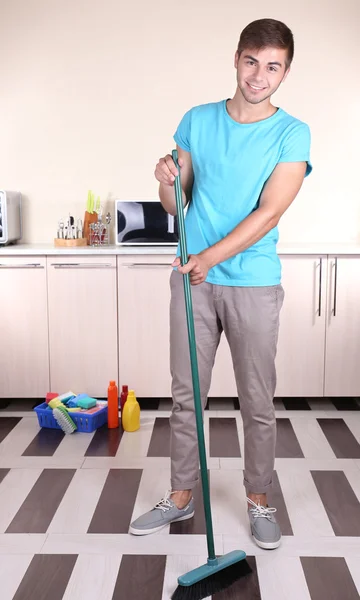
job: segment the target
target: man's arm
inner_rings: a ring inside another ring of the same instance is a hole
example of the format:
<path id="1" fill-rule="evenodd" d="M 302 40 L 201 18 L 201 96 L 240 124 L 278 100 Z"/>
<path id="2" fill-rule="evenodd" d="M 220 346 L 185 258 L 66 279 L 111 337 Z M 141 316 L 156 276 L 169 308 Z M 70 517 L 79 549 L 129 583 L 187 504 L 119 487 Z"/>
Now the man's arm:
<path id="1" fill-rule="evenodd" d="M 247 249 L 261 239 L 273 228 L 277 225 L 281 217 L 295 199 L 302 185 L 306 171 L 306 162 L 283 163 L 278 164 L 265 185 L 260 198 L 259 207 L 239 224 L 231 233 L 214 245 L 206 249 L 199 254 L 190 256 L 188 263 L 184 266 L 178 268 L 179 272 L 184 273 L 190 272 L 191 284 L 202 283 L 205 279 L 209 269 L 218 264 Z M 178 265 L 178 260 L 174 262 Z"/>
<path id="2" fill-rule="evenodd" d="M 171 155 L 167 155 L 166 157 L 160 160 L 156 168 L 155 174 L 160 182 L 159 191 L 160 200 L 165 210 L 170 214 L 176 216 L 176 203 L 174 185 L 175 178 L 177 171 Z M 178 156 L 178 160 L 181 172 L 181 181 L 183 201 L 184 206 L 189 203 L 191 199 L 194 177 L 191 157 L 190 153 L 177 146 Z"/>

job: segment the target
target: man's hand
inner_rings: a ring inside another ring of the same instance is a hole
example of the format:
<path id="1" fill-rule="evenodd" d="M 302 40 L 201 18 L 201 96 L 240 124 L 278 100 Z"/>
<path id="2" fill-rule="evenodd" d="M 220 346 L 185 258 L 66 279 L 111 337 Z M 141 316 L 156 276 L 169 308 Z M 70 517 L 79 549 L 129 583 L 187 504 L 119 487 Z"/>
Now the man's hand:
<path id="1" fill-rule="evenodd" d="M 202 254 L 194 254 L 188 256 L 188 262 L 183 266 L 181 266 L 181 261 L 179 257 L 173 261 L 172 266 L 177 267 L 178 271 L 182 274 L 189 273 L 191 285 L 198 285 L 204 282 L 207 276 L 210 266 L 205 258 Z"/>

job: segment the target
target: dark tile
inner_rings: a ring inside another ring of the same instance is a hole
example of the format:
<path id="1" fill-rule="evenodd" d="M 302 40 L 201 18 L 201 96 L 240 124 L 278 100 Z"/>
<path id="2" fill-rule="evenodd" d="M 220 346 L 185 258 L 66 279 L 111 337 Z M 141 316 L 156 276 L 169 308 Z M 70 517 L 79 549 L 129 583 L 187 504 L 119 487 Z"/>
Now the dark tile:
<path id="1" fill-rule="evenodd" d="M 344 472 L 340 471 L 312 471 L 311 473 L 325 509 L 334 531 L 335 535 L 352 537 L 360 536 L 360 504 Z"/>
<path id="2" fill-rule="evenodd" d="M 46 533 L 51 522 L 76 471 L 73 469 L 44 469 L 40 476 L 7 529 L 6 533 Z"/>
<path id="3" fill-rule="evenodd" d="M 40 555 L 39 554 L 34 556 L 12 600 L 62 600 L 63 597 L 77 559 L 77 555 L 52 555 L 48 554 Z"/>
<path id="4" fill-rule="evenodd" d="M 162 556 L 152 555 L 148 556 L 138 555 L 123 555 L 121 562 L 112 600 L 149 600 L 161 600 L 162 596 L 166 563 L 166 556 Z"/>
<path id="5" fill-rule="evenodd" d="M 158 410 L 159 408 L 160 399 L 158 398 L 151 398 L 153 397 L 145 398 L 146 397 L 138 398 L 137 396 L 137 400 L 140 406 L 141 411 L 142 410 Z"/>
<path id="6" fill-rule="evenodd" d="M 291 398 L 282 398 L 284 406 L 285 406 L 286 410 L 299 410 L 304 411 L 304 410 L 308 411 L 312 409 L 311 408 L 309 404 L 305 398 L 298 397 L 295 397 Z"/>
<path id="7" fill-rule="evenodd" d="M 260 590 L 255 557 L 251 556 L 247 556 L 246 559 L 253 572 L 245 576 L 240 579 L 231 586 L 221 592 L 212 595 L 212 600 L 261 600 Z"/>
<path id="8" fill-rule="evenodd" d="M 21 418 L 17 417 L 0 417 L 0 443 L 2 442 L 18 423 L 20 422 Z"/>
<path id="9" fill-rule="evenodd" d="M 337 458 L 352 458 L 356 459 L 360 458 L 360 445 L 346 424 L 342 419 L 324 419 L 322 418 L 317 420 Z"/>
<path id="10" fill-rule="evenodd" d="M 32 441 L 23 453 L 22 456 L 52 456 L 55 452 L 64 438 L 64 434 L 61 430 L 45 428 L 41 428 L 39 432 Z"/>
<path id="11" fill-rule="evenodd" d="M 356 588 L 347 565 L 345 559 L 340 557 L 301 557 L 301 561 L 309 591 L 312 600 L 359 600 L 359 595 Z"/>
<path id="12" fill-rule="evenodd" d="M 142 473 L 142 469 L 111 469 L 108 475 L 87 533 L 104 533 L 117 534 L 128 533 L 130 523 L 141 478 Z"/>
<path id="13" fill-rule="evenodd" d="M 268 492 L 267 496 L 268 500 L 268 505 L 277 509 L 276 516 L 281 529 L 282 535 L 291 536 L 293 535 L 293 532 L 287 509 L 281 488 L 277 473 L 274 470 L 273 477 L 273 484 L 272 489 Z"/>
<path id="14" fill-rule="evenodd" d="M 276 454 L 276 458 L 304 458 L 302 450 L 296 436 L 291 423 L 289 419 L 285 418 L 279 418 L 276 420 L 277 424 L 277 431 Z"/>
<path id="15" fill-rule="evenodd" d="M 199 483 L 193 491 L 193 495 L 195 502 L 195 513 L 193 518 L 185 521 L 170 524 L 170 534 L 206 535 L 206 527 L 203 503 L 202 485 L 200 471 L 199 473 Z M 210 486 L 210 471 L 208 471 L 209 483 Z"/>
<path id="16" fill-rule="evenodd" d="M 337 410 L 342 411 L 359 411 L 360 409 L 360 402 L 359 398 L 345 397 L 343 398 L 329 398 L 334 405 Z"/>
<path id="17" fill-rule="evenodd" d="M 147 455 L 149 457 L 170 457 L 170 434 L 171 434 L 169 418 L 165 417 L 157 417 L 155 421 L 150 442 Z"/>
<path id="18" fill-rule="evenodd" d="M 0 469 L 0 484 L 9 472 L 11 470 L 9 469 Z"/>
<path id="19" fill-rule="evenodd" d="M 210 435 L 210 456 L 213 457 L 225 458 L 232 457 L 239 457 L 241 456 L 236 419 L 232 417 L 231 418 L 225 417 L 226 418 L 210 417 L 209 421 Z"/>
<path id="20" fill-rule="evenodd" d="M 115 457 L 123 434 L 123 432 L 121 425 L 115 429 L 109 429 L 106 424 L 97 429 L 85 454 L 86 457 Z"/>

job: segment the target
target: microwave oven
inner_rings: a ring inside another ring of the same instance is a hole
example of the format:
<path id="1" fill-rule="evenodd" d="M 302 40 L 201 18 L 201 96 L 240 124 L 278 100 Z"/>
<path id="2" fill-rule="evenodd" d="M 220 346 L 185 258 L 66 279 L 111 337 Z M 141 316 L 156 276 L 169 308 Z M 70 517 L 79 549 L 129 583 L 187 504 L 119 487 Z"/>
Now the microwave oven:
<path id="1" fill-rule="evenodd" d="M 21 194 L 17 192 L 0 190 L 0 245 L 6 245 L 17 241 L 22 238 L 22 213 L 21 209 L 22 199 Z"/>
<path id="2" fill-rule="evenodd" d="M 179 238 L 177 218 L 167 213 L 163 207 L 160 201 L 154 202 L 155 201 L 142 202 L 115 200 L 116 238 L 116 244 L 121 245 L 156 245 L 177 246 Z"/>

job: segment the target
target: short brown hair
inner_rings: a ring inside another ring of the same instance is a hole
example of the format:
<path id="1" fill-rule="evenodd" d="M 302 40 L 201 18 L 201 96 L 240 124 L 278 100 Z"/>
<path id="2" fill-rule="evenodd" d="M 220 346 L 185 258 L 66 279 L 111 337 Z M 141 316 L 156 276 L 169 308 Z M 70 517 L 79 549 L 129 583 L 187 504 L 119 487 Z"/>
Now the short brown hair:
<path id="1" fill-rule="evenodd" d="M 278 48 L 287 50 L 286 68 L 289 68 L 294 56 L 294 39 L 291 30 L 282 22 L 272 19 L 260 19 L 254 21 L 247 25 L 241 33 L 237 51 L 239 56 L 245 48 L 259 50 L 268 47 Z"/>

